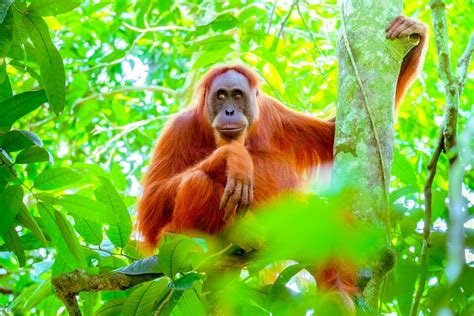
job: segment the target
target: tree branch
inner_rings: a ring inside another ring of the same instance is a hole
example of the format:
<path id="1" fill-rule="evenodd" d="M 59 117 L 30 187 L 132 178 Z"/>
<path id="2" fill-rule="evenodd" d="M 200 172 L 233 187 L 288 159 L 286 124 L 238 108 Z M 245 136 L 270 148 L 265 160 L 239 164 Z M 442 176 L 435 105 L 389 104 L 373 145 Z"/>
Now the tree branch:
<path id="1" fill-rule="evenodd" d="M 458 76 L 458 80 L 460 88 L 459 94 L 461 94 L 464 86 L 467 74 L 467 72 L 472 55 L 474 52 L 474 32 L 472 32 L 467 46 L 466 49 L 461 57 L 458 62 L 456 71 Z"/>
<path id="2" fill-rule="evenodd" d="M 64 303 L 70 316 L 77 316 L 81 315 L 78 303 L 76 297 L 81 291 L 90 291 L 94 292 L 108 290 L 124 290 L 132 287 L 136 285 L 162 276 L 162 273 L 154 273 L 138 275 L 128 275 L 121 273 L 115 272 L 99 275 L 90 274 L 80 270 L 76 270 L 72 272 L 63 274 L 52 280 L 52 282 L 56 290 L 57 295 Z"/>
<path id="3" fill-rule="evenodd" d="M 441 153 L 444 147 L 443 127 L 442 127 L 439 134 L 438 143 L 435 151 L 428 165 L 429 175 L 424 187 L 425 208 L 425 212 L 423 232 L 423 241 L 422 252 L 420 261 L 421 271 L 419 279 L 419 285 L 416 291 L 415 297 L 411 307 L 410 315 L 415 316 L 417 315 L 418 307 L 426 284 L 428 273 L 428 263 L 429 249 L 431 245 L 430 239 L 432 215 L 432 186 L 436 174 L 438 161 Z"/>

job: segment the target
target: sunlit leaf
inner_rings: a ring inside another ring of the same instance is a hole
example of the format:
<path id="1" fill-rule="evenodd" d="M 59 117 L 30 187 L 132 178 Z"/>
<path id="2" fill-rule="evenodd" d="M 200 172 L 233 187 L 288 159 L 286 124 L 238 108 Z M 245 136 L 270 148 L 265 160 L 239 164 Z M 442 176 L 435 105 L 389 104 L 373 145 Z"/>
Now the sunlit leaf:
<path id="1" fill-rule="evenodd" d="M 37 135 L 29 131 L 21 130 L 11 130 L 13 131 L 6 132 L 3 136 L 2 144 L 2 148 L 8 152 L 13 152 L 34 146 L 42 147 L 43 143 L 42 142 Z"/>
<path id="2" fill-rule="evenodd" d="M 39 65 L 41 78 L 45 89 L 48 100 L 57 116 L 63 111 L 65 103 L 65 73 L 62 59 L 58 51 L 52 42 L 49 33 L 48 27 L 42 18 L 31 14 L 25 14 L 22 21 L 32 41 L 38 56 L 37 60 Z"/>
<path id="3" fill-rule="evenodd" d="M 70 11 L 77 7 L 82 3 L 78 0 L 32 0 L 27 10 L 33 14 L 44 16 L 53 16 Z"/>
<path id="4" fill-rule="evenodd" d="M 59 168 L 53 168 L 45 170 L 44 172 L 37 176 L 34 182 L 34 188 L 42 190 L 51 190 L 60 188 L 68 186 L 77 182 L 82 179 L 82 176 L 78 173 L 68 168 L 61 167 Z"/>
<path id="5" fill-rule="evenodd" d="M 99 245 L 102 241 L 103 237 L 102 232 L 102 225 L 85 219 L 79 216 L 74 216 L 74 223 L 75 221 L 74 227 L 75 229 L 87 243 L 94 245 Z"/>
<path id="6" fill-rule="evenodd" d="M 46 162 L 53 163 L 53 159 L 50 153 L 45 149 L 41 147 L 34 146 L 34 147 L 27 148 L 21 151 L 17 156 L 15 160 L 15 163 L 21 164 L 25 164 L 39 162 Z"/>
<path id="7" fill-rule="evenodd" d="M 0 102 L 0 126 L 7 126 L 13 124 L 17 120 L 23 116 L 34 110 L 47 101 L 46 92 L 42 89 L 42 90 L 33 91 L 29 91 L 17 94 L 5 100 Z"/>
<path id="8" fill-rule="evenodd" d="M 127 299 L 122 309 L 122 311 L 125 316 L 132 315 L 150 315 L 156 306 L 157 302 L 161 301 L 165 297 L 166 297 L 171 290 L 168 286 L 169 279 L 165 277 L 155 280 L 146 282 L 136 287 Z"/>
<path id="9" fill-rule="evenodd" d="M 26 258 L 22 243 L 17 231 L 16 232 L 15 227 L 11 226 L 7 231 L 2 234 L 2 236 L 9 250 L 13 252 L 17 256 L 20 267 L 21 267 L 25 266 L 26 262 Z"/>
<path id="10" fill-rule="evenodd" d="M 2 235 L 8 231 L 12 224 L 17 214 L 23 206 L 23 190 L 21 186 L 10 186 L 4 190 L 0 194 L 0 212 L 1 216 L 0 227 L 0 235 Z"/>
<path id="11" fill-rule="evenodd" d="M 107 235 L 114 245 L 120 247 L 124 247 L 128 241 L 132 231 L 132 223 L 130 215 L 123 201 L 115 189 L 110 181 L 100 176 L 100 181 L 102 186 L 95 190 L 95 195 L 97 200 L 107 205 L 112 211 L 117 219 L 116 223 L 109 226 L 107 231 Z"/>
<path id="12" fill-rule="evenodd" d="M 126 300 L 126 298 L 116 298 L 104 303 L 95 313 L 96 316 L 115 316 L 121 314 L 123 306 Z"/>
<path id="13" fill-rule="evenodd" d="M 47 247 L 48 243 L 41 229 L 35 219 L 24 205 L 22 205 L 19 212 L 16 217 L 16 220 L 25 227 L 29 229 L 33 234 L 41 243 L 43 247 Z"/>
<path id="14" fill-rule="evenodd" d="M 69 212 L 75 215 L 83 217 L 88 220 L 98 223 L 109 223 L 113 224 L 117 222 L 117 218 L 109 206 L 103 203 L 96 201 L 84 196 L 71 194 L 72 195 L 63 195 L 58 198 L 55 202 L 56 205 L 60 205 Z"/>
<path id="15" fill-rule="evenodd" d="M 45 228 L 52 241 L 55 245 L 61 255 L 70 263 L 78 267 L 85 267 L 86 265 L 84 254 L 72 226 L 67 220 L 65 216 L 51 206 L 40 202 L 38 205 L 38 210 Z"/>

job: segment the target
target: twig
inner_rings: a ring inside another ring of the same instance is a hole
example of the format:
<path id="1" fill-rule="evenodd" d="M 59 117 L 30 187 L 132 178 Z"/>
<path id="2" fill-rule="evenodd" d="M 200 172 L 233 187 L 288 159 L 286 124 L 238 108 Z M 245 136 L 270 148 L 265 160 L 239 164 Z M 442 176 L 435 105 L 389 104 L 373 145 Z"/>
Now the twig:
<path id="1" fill-rule="evenodd" d="M 144 37 L 145 33 L 141 33 L 143 34 L 138 35 L 132 43 L 131 45 L 125 53 L 124 56 L 118 59 L 105 63 L 101 63 L 83 70 L 79 71 L 79 73 L 84 73 L 100 68 L 109 67 L 116 64 L 120 63 L 125 60 L 128 55 L 129 54 L 130 54 L 135 47 L 139 40 Z"/>
<path id="2" fill-rule="evenodd" d="M 474 32 L 472 33 L 471 34 L 470 39 L 466 48 L 462 56 L 459 60 L 457 64 L 457 69 L 456 71 L 458 75 L 459 89 L 460 89 L 459 94 L 461 94 L 464 86 L 467 74 L 468 67 L 470 62 L 470 60 L 474 52 Z"/>
<path id="3" fill-rule="evenodd" d="M 124 290 L 132 287 L 136 285 L 162 276 L 162 273 L 154 273 L 138 275 L 128 275 L 116 272 L 99 275 L 90 274 L 80 270 L 75 270 L 75 271 L 59 275 L 51 281 L 56 290 L 57 295 L 63 302 L 70 316 L 80 316 L 81 312 L 76 297 L 81 291 L 89 291 L 94 292 L 108 290 Z"/>
<path id="4" fill-rule="evenodd" d="M 283 32 L 285 26 L 292 13 L 292 12 L 298 1 L 299 0 L 294 0 L 289 10 L 287 15 L 285 17 L 280 26 L 280 29 L 276 36 L 278 40 L 279 37 L 280 38 Z"/>
<path id="5" fill-rule="evenodd" d="M 447 251 L 457 258 L 454 262 L 448 259 L 448 266 L 446 272 L 448 283 L 452 284 L 460 275 L 463 258 L 463 238 L 462 189 L 462 169 L 458 157 L 458 152 L 454 151 L 457 141 L 457 120 L 460 94 L 464 85 L 470 60 L 474 49 L 474 32 L 471 36 L 466 49 L 457 64 L 456 75 L 451 68 L 446 16 L 444 0 L 431 0 L 432 17 L 438 60 L 438 72 L 446 91 L 446 108 L 436 150 L 428 166 L 429 174 L 424 190 L 425 198 L 425 214 L 423 236 L 423 243 L 420 263 L 421 269 L 418 285 L 412 305 L 410 314 L 414 316 L 418 314 L 418 309 L 428 276 L 428 258 L 430 242 L 432 201 L 431 190 L 436 171 L 437 162 L 443 150 L 448 155 L 449 165 L 448 197 L 449 203 L 449 210 L 451 226 L 448 233 L 448 241 L 452 244 Z"/>
<path id="6" fill-rule="evenodd" d="M 102 99 L 113 95 L 131 92 L 135 92 L 148 91 L 167 94 L 173 96 L 177 93 L 175 90 L 169 88 L 158 86 L 131 86 L 129 87 L 122 87 L 117 89 L 102 93 L 92 94 L 88 96 L 78 100 L 74 103 L 73 107 L 78 105 L 84 103 L 98 99 Z"/>
<path id="7" fill-rule="evenodd" d="M 107 253 L 108 254 L 112 256 L 124 257 L 125 258 L 132 260 L 139 260 L 138 258 L 134 258 L 127 255 L 123 253 L 122 249 L 121 248 L 121 253 L 116 253 L 103 249 L 99 247 L 98 248 L 90 247 L 86 245 L 83 245 L 81 244 L 82 247 L 90 250 Z"/>
<path id="8" fill-rule="evenodd" d="M 276 9 L 278 0 L 275 0 L 274 2 L 270 16 L 268 25 L 267 30 L 267 34 L 269 34 L 271 29 L 273 17 Z"/>
<path id="9" fill-rule="evenodd" d="M 428 165 L 429 175 L 424 187 L 425 207 L 425 212 L 423 232 L 423 242 L 420 263 L 422 271 L 421 271 L 418 283 L 419 283 L 411 308 L 410 315 L 415 316 L 417 315 L 418 308 L 424 289 L 427 280 L 428 272 L 428 265 L 427 267 L 429 253 L 431 228 L 432 214 L 432 186 L 436 173 L 438 160 L 444 147 L 444 137 L 442 132 L 443 128 L 442 126 L 439 136 L 437 147 Z"/>
<path id="10" fill-rule="evenodd" d="M 140 28 L 136 27 L 124 22 L 123 25 L 131 30 L 141 33 L 155 32 L 170 31 L 192 31 L 192 29 L 185 27 L 173 25 L 171 26 L 161 26 L 145 28 L 145 29 Z"/>

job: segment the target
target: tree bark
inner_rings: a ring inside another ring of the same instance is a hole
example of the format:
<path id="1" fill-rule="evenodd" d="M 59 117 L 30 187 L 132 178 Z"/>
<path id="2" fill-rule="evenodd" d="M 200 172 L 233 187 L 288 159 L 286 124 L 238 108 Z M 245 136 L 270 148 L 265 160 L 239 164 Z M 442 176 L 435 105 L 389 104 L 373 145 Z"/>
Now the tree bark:
<path id="1" fill-rule="evenodd" d="M 389 218 L 388 214 L 389 184 L 393 155 L 394 133 L 394 104 L 397 80 L 403 58 L 417 43 L 417 39 L 409 38 L 402 40 L 387 40 L 385 30 L 389 22 L 397 16 L 402 14 L 402 0 L 343 0 L 341 6 L 341 26 L 338 47 L 339 72 L 338 101 L 336 120 L 335 155 L 333 179 L 342 180 L 356 191 L 348 205 L 357 217 L 372 223 L 384 225 L 387 231 L 387 240 L 389 240 Z M 375 306 L 381 281 L 392 267 L 387 267 L 383 269 L 377 268 L 373 272 L 382 275 L 374 275 L 365 290 L 366 298 L 371 305 Z M 394 262 L 393 259 L 384 258 L 380 261 Z"/>

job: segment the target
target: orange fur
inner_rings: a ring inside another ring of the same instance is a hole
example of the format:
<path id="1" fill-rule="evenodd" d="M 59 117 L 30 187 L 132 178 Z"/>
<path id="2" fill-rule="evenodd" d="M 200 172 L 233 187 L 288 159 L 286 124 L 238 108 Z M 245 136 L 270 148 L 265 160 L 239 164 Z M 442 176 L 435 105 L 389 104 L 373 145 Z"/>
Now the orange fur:
<path id="1" fill-rule="evenodd" d="M 258 117 L 247 132 L 244 145 L 242 140 L 225 143 L 216 138 L 207 115 L 206 93 L 215 77 L 230 70 L 234 70 L 244 75 L 248 80 L 252 91 L 258 91 L 260 80 L 254 71 L 244 66 L 216 66 L 204 76 L 197 91 L 196 105 L 178 115 L 164 130 L 155 149 L 149 170 L 144 181 L 144 193 L 138 204 L 138 228 L 147 247 L 155 247 L 165 231 L 182 232 L 196 230 L 216 235 L 226 225 L 223 219 L 224 213 L 219 207 L 228 174 L 254 180 L 255 185 L 253 206 L 256 207 L 285 192 L 297 190 L 302 184 L 307 172 L 324 163 L 332 163 L 335 126 L 334 120 L 322 120 L 290 110 L 274 99 L 260 92 L 257 98 Z M 345 292 L 353 292 L 355 275 L 351 264 L 330 264 L 316 273 L 321 288 L 337 288 Z M 400 88 L 397 92 L 397 103 L 400 93 L 404 94 L 418 66 L 409 65 L 404 68 L 413 73 L 401 73 L 400 78 L 407 81 L 398 82 Z"/>

